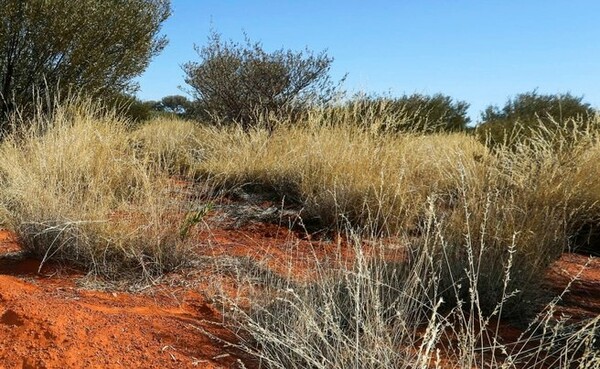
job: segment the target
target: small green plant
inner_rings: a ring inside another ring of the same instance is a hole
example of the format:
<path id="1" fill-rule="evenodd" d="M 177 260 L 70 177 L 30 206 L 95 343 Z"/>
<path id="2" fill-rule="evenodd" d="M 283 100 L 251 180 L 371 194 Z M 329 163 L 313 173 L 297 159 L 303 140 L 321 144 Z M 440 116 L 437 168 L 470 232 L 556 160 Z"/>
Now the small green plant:
<path id="1" fill-rule="evenodd" d="M 187 213 L 183 222 L 180 228 L 179 235 L 182 241 L 186 239 L 191 228 L 202 221 L 206 215 L 212 211 L 214 207 L 213 203 L 209 202 L 201 206 L 196 210 Z"/>

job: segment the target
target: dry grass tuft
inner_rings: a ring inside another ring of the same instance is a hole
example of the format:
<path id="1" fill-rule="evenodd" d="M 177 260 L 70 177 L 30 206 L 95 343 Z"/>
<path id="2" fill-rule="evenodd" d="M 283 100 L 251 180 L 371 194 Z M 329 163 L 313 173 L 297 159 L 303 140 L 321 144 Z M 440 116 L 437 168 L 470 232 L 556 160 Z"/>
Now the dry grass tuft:
<path id="1" fill-rule="evenodd" d="M 178 239 L 179 213 L 184 205 L 172 196 L 171 182 L 165 169 L 166 163 L 156 165 L 151 155 L 137 155 L 126 122 L 87 103 L 78 102 L 57 108 L 51 117 L 44 118 L 40 115 L 35 121 L 20 124 L 19 129 L 0 145 L 0 204 L 7 227 L 16 232 L 29 252 L 45 260 L 51 258 L 68 261 L 88 269 L 91 273 L 112 278 L 123 275 L 151 277 L 185 263 L 187 246 Z"/>
<path id="2" fill-rule="evenodd" d="M 251 183 L 270 188 L 288 202 L 300 204 L 304 221 L 341 232 L 348 228 L 364 237 L 397 237 L 410 239 L 408 247 L 420 250 L 425 239 L 427 220 L 433 216 L 435 233 L 444 240 L 445 250 L 432 250 L 442 266 L 439 290 L 448 291 L 447 299 L 468 300 L 470 288 L 477 288 L 482 308 L 489 314 L 503 295 L 503 275 L 513 246 L 515 272 L 506 288 L 519 293 L 504 305 L 504 317 L 521 317 L 535 307 L 543 274 L 548 265 L 570 246 L 582 225 L 598 220 L 600 191 L 593 178 L 600 170 L 598 162 L 593 159 L 598 146 L 595 132 L 582 130 L 574 123 L 553 135 L 542 132 L 521 143 L 497 147 L 492 152 L 472 136 L 464 133 L 426 135 L 415 133 L 383 135 L 358 127 L 323 123 L 323 116 L 302 125 L 283 126 L 274 132 L 258 129 L 250 132 L 235 128 L 201 130 L 199 142 L 205 155 L 196 165 L 196 171 L 227 187 Z M 476 285 L 467 283 L 470 274 L 477 274 Z M 479 262 L 475 265 L 467 258 L 470 251 Z"/>

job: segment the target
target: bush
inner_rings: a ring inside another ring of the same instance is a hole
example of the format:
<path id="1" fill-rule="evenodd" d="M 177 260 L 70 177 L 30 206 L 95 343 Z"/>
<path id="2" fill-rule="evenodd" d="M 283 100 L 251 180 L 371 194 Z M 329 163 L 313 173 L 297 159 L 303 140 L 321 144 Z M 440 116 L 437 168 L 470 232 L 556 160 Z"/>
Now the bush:
<path id="1" fill-rule="evenodd" d="M 221 40 L 221 35 L 213 31 L 206 46 L 196 49 L 201 62 L 189 62 L 183 66 L 186 77 L 185 81 L 191 88 L 191 92 L 197 100 L 196 111 L 199 119 L 220 123 L 236 122 L 247 128 L 264 122 L 272 115 L 281 116 L 296 108 L 305 106 L 311 103 L 324 102 L 332 97 L 335 89 L 328 74 L 333 59 L 324 52 L 316 54 L 308 50 L 301 52 L 281 49 L 270 53 L 266 52 L 260 43 L 253 43 L 248 39 L 242 44 L 231 41 L 225 42 Z"/>
<path id="2" fill-rule="evenodd" d="M 582 97 L 574 97 L 570 93 L 553 95 L 542 95 L 534 91 L 517 95 L 514 99 L 509 99 L 501 110 L 498 106 L 488 106 L 481 116 L 481 123 L 477 128 L 478 133 L 481 138 L 488 141 L 491 146 L 496 146 L 505 143 L 513 144 L 517 142 L 523 142 L 545 130 L 552 136 L 557 130 L 568 128 L 579 122 L 578 126 L 582 126 L 581 122 L 591 122 L 595 112 L 589 103 L 584 103 Z"/>
<path id="3" fill-rule="evenodd" d="M 135 89 L 134 79 L 147 67 L 149 60 L 163 49 L 166 44 L 166 38 L 158 36 L 161 25 L 170 14 L 170 0 L 130 0 L 114 1 L 82 0 L 78 1 L 66 0 L 47 1 L 43 0 L 9 0 L 2 3 L 0 14 L 3 21 L 0 31 L 0 44 L 4 45 L 0 51 L 0 113 L 7 114 L 17 109 L 22 110 L 31 105 L 35 95 L 47 94 L 50 100 L 61 94 L 65 98 L 70 90 L 105 97 L 120 93 L 130 92 Z"/>
<path id="4" fill-rule="evenodd" d="M 156 114 L 155 103 L 151 101 L 142 101 L 133 96 L 126 94 L 116 94 L 108 98 L 103 101 L 107 108 L 112 109 L 121 117 L 129 120 L 133 123 L 139 123 L 147 121 L 153 118 Z"/>
<path id="5" fill-rule="evenodd" d="M 454 132 L 466 130 L 470 119 L 467 115 L 469 104 L 463 101 L 455 101 L 449 96 L 438 94 L 431 95 L 413 94 L 397 98 L 387 97 L 380 97 L 358 96 L 341 105 L 328 108 L 327 119 L 329 123 L 342 124 L 350 124 L 368 128 L 373 131 L 397 133 L 402 132 Z"/>

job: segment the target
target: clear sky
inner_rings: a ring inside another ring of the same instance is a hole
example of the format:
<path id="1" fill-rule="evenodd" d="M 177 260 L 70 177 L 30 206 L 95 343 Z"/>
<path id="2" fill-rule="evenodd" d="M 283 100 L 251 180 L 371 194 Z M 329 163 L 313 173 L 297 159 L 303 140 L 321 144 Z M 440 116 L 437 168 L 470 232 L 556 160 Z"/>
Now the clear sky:
<path id="1" fill-rule="evenodd" d="M 536 89 L 541 93 L 558 93 L 569 92 L 600 108 L 600 0 L 310 0 L 172 0 L 173 15 L 165 22 L 162 32 L 171 40 L 163 53 L 154 59 L 147 70 L 138 80 L 141 88 L 138 97 L 144 100 L 157 100 L 167 95 L 184 94 L 179 87 L 186 88 L 181 65 L 189 61 L 200 61 L 193 46 L 205 44 L 212 25 L 226 39 L 242 41 L 245 31 L 253 41 L 261 41 L 268 52 L 280 48 L 301 50 L 306 47 L 315 51 L 326 50 L 335 59 L 331 73 L 336 79 L 347 73 L 346 90 L 397 95 L 416 93 L 432 94 L 440 92 L 471 103 L 470 116 L 477 121 L 480 111 L 490 104 L 503 105 L 509 96 Z"/>

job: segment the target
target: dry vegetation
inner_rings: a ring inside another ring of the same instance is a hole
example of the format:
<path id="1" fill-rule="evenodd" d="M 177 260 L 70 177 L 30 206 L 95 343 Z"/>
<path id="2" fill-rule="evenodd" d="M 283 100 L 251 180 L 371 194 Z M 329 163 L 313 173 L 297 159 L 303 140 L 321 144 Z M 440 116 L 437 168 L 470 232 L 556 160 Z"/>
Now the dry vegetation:
<path id="1" fill-rule="evenodd" d="M 72 103 L 58 108 L 50 118 L 40 116 L 28 124 L 19 124 L 20 129 L 5 140 L 0 147 L 0 167 L 2 187 L 1 205 L 5 225 L 19 236 L 28 251 L 44 260 L 51 258 L 70 262 L 85 267 L 93 274 L 110 277 L 123 276 L 150 277 L 179 266 L 186 261 L 186 245 L 178 239 L 180 213 L 186 205 L 173 196 L 172 184 L 161 162 L 154 157 L 160 153 L 140 153 L 131 137 L 126 122 L 89 104 Z"/>
<path id="2" fill-rule="evenodd" d="M 299 208 L 306 224 L 342 234 L 355 249 L 356 261 L 353 265 L 319 269 L 315 282 L 299 284 L 291 276 L 288 285 L 264 279 L 249 311 L 230 301 L 233 317 L 247 332 L 244 349 L 259 355 L 267 368 L 491 367 L 496 368 L 535 367 L 551 351 L 553 367 L 594 368 L 600 362 L 592 339 L 598 335 L 595 320 L 573 328 L 552 321 L 550 313 L 538 315 L 542 277 L 547 266 L 572 244 L 581 228 L 598 221 L 600 193 L 600 141 L 587 122 L 572 122 L 568 128 L 557 127 L 552 135 L 541 133 L 527 141 L 489 148 L 469 133 L 381 133 L 381 121 L 374 120 L 370 125 L 344 125 L 353 112 L 342 111 L 333 117 L 319 110 L 295 125 L 283 123 L 275 130 L 207 127 L 180 120 L 155 120 L 134 129 L 115 116 L 75 102 L 58 108 L 51 118 L 38 117 L 0 144 L 0 204 L 5 225 L 18 234 L 30 252 L 44 259 L 52 258 L 77 263 L 100 275 L 115 277 L 123 274 L 149 276 L 173 269 L 191 259 L 189 240 L 181 240 L 182 214 L 198 205 L 176 195 L 172 176 L 181 176 L 223 191 L 250 184 L 277 194 L 283 201 Z M 534 351 L 505 346 L 485 333 L 497 318 L 530 318 L 530 333 L 541 339 Z M 392 262 L 383 257 L 392 239 L 404 255 Z M 378 246 L 375 257 L 366 255 L 361 247 L 365 239 Z M 449 334 L 456 338 L 457 346 L 440 348 L 440 341 Z M 552 302 L 543 311 L 552 312 Z"/>

